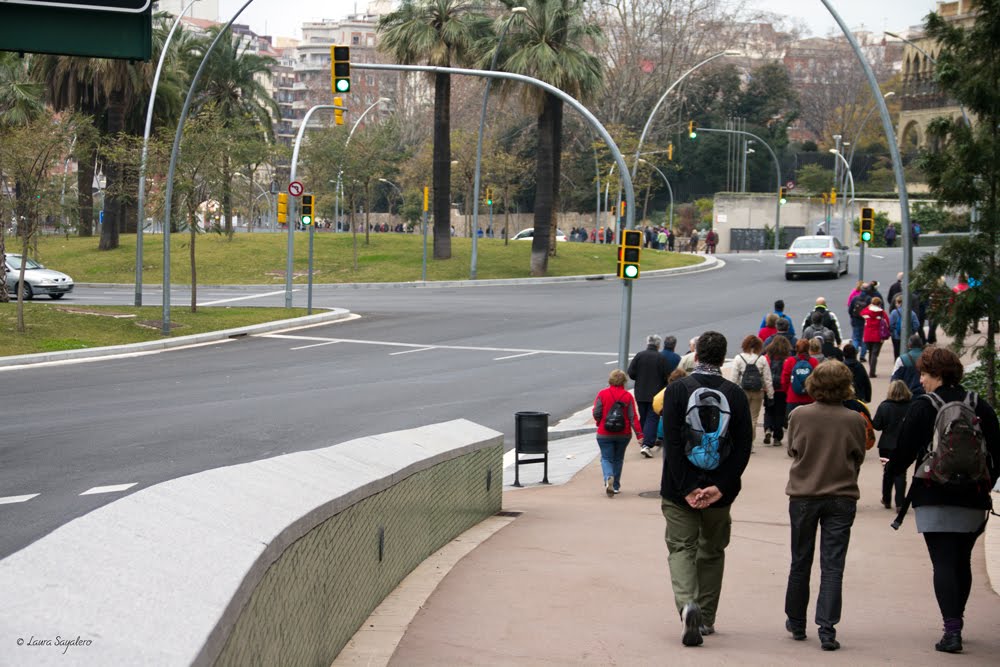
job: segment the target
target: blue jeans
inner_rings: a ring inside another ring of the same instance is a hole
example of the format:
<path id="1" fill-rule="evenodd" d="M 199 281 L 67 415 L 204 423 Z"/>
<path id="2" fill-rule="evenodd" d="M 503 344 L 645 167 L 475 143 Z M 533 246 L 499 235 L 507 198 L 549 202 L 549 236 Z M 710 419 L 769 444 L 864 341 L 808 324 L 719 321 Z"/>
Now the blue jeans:
<path id="1" fill-rule="evenodd" d="M 791 563 L 786 591 L 785 614 L 793 627 L 804 630 L 810 592 L 809 583 L 815 548 L 817 527 L 820 531 L 820 587 L 816 605 L 815 619 L 821 638 L 835 635 L 834 627 L 840 620 L 842 605 L 842 579 L 851 530 L 855 517 L 857 500 L 833 495 L 813 498 L 791 498 L 789 504 L 791 531 Z"/>
<path id="2" fill-rule="evenodd" d="M 606 481 L 609 476 L 614 478 L 613 488 L 618 491 L 620 484 L 625 452 L 631 438 L 630 436 L 598 436 L 597 440 L 601 453 L 602 481 Z"/>
<path id="3" fill-rule="evenodd" d="M 863 340 L 864 323 L 863 321 L 859 324 L 852 323 L 852 342 L 854 346 L 858 351 L 860 361 L 865 359 L 867 352 L 867 347 Z"/>

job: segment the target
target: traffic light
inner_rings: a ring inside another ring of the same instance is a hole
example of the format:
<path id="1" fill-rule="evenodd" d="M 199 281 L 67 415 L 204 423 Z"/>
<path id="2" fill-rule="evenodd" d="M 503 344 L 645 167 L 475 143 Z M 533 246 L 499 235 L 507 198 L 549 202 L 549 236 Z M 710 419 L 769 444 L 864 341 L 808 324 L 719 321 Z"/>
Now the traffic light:
<path id="1" fill-rule="evenodd" d="M 779 187 L 779 202 L 783 205 L 787 203 L 787 189 L 784 187 Z"/>
<path id="2" fill-rule="evenodd" d="M 697 121 L 691 120 L 688 124 L 688 133 L 690 139 L 697 139 L 697 131 L 698 125 Z"/>
<path id="3" fill-rule="evenodd" d="M 485 202 L 488 206 L 492 206 L 493 204 L 492 188 L 488 186 L 485 190 Z"/>
<path id="4" fill-rule="evenodd" d="M 643 240 L 643 233 L 639 230 L 623 230 L 618 253 L 617 276 L 623 279 L 633 280 L 638 278 L 640 273 L 639 265 L 641 248 Z"/>
<path id="5" fill-rule="evenodd" d="M 334 112 L 335 118 L 335 124 L 339 126 L 344 124 L 344 109 L 338 107 L 343 107 L 343 98 L 338 96 L 333 98 L 334 106 L 339 108 L 335 108 Z"/>
<path id="6" fill-rule="evenodd" d="M 304 226 L 313 225 L 314 219 L 314 196 L 311 194 L 302 194 L 300 221 Z"/>
<path id="7" fill-rule="evenodd" d="M 834 206 L 837 202 L 837 195 L 836 188 L 832 188 L 830 192 L 829 199 L 829 203 Z"/>
<path id="8" fill-rule="evenodd" d="M 870 243 L 873 237 L 874 219 L 874 208 L 866 207 L 861 208 L 860 231 L 860 238 L 863 243 Z"/>
<path id="9" fill-rule="evenodd" d="M 277 221 L 281 224 L 287 224 L 288 206 L 288 193 L 278 193 L 277 198 Z"/>
<path id="10" fill-rule="evenodd" d="M 333 45 L 331 49 L 332 73 L 332 88 L 334 93 L 349 93 L 351 89 L 350 66 L 350 47 L 342 45 Z"/>
<path id="11" fill-rule="evenodd" d="M 672 142 L 670 142 L 667 147 L 667 151 L 668 161 L 672 161 L 673 159 L 673 151 L 674 147 Z"/>

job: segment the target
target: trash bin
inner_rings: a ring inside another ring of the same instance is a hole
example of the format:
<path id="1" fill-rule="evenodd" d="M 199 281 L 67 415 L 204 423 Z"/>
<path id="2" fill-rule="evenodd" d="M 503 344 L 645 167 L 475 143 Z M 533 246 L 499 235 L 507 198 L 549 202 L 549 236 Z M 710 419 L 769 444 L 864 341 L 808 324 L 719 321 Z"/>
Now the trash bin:
<path id="1" fill-rule="evenodd" d="M 548 421 L 549 413 L 533 411 L 524 411 L 515 413 L 515 476 L 514 487 L 520 487 L 519 476 L 519 468 L 521 464 L 543 463 L 543 483 L 548 485 L 547 472 L 548 446 Z M 521 459 L 521 454 L 542 455 L 541 458 L 533 458 Z"/>

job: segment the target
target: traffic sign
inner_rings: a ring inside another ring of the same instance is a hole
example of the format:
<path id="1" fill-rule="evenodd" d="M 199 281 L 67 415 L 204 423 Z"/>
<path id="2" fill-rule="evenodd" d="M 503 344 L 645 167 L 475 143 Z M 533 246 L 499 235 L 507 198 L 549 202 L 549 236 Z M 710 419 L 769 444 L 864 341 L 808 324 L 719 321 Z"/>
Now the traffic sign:
<path id="1" fill-rule="evenodd" d="M 788 181 L 785 186 L 787 190 L 791 190 L 795 188 L 795 182 L 793 181 Z"/>
<path id="2" fill-rule="evenodd" d="M 289 183 L 288 190 L 289 194 L 294 197 L 298 197 L 302 195 L 304 191 L 304 187 L 302 183 L 298 181 L 293 181 Z"/>

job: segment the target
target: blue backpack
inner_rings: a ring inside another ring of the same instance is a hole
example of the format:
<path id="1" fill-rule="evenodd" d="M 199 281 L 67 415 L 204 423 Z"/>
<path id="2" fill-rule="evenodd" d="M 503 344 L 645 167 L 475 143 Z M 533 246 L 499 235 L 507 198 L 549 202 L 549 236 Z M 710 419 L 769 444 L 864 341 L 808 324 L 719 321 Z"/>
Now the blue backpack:
<path id="1" fill-rule="evenodd" d="M 807 395 L 806 384 L 806 380 L 812 372 L 813 368 L 808 359 L 798 359 L 792 368 L 791 375 L 791 387 L 794 393 L 801 395 Z"/>
<path id="2" fill-rule="evenodd" d="M 728 455 L 732 448 L 728 430 L 731 414 L 730 407 L 727 399 L 721 391 L 701 386 L 697 379 L 689 380 L 685 379 L 686 384 L 693 388 L 688 399 L 684 425 L 682 429 L 685 442 L 685 451 L 687 458 L 694 466 L 704 470 L 715 470 Z"/>

